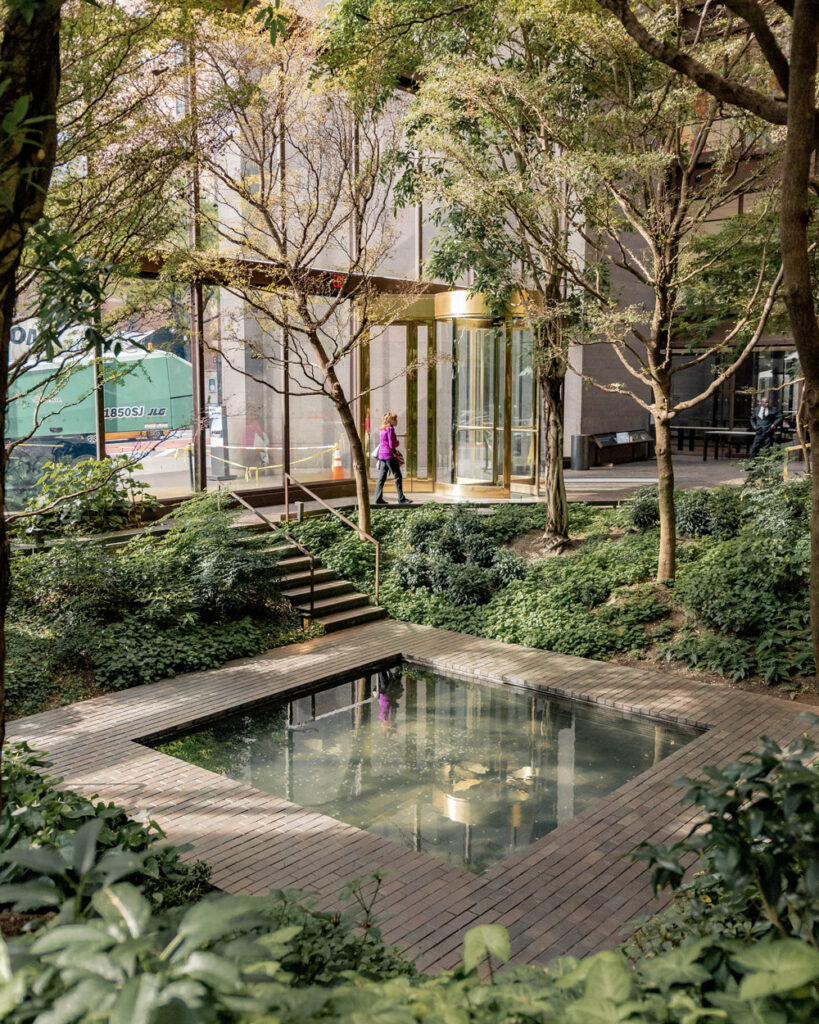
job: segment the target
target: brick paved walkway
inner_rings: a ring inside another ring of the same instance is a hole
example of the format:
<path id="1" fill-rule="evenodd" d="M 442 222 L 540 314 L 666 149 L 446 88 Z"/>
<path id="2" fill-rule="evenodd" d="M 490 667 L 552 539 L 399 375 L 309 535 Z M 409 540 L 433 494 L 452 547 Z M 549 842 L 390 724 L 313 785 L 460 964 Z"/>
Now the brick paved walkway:
<path id="1" fill-rule="evenodd" d="M 750 747 L 762 732 L 788 742 L 805 728 L 797 718 L 800 708 L 769 696 L 695 683 L 671 675 L 566 656 L 398 622 L 373 623 L 209 671 L 112 694 L 10 723 L 9 736 L 47 752 L 68 788 L 117 802 L 133 813 L 148 812 L 176 842 L 192 842 L 193 854 L 212 864 L 214 884 L 236 893 L 264 894 L 272 887 L 307 887 L 332 901 L 348 880 L 381 869 L 388 874 L 378 906 L 386 940 L 411 949 L 424 969 L 444 969 L 458 962 L 463 931 L 475 923 L 502 923 L 510 930 L 515 961 L 541 963 L 561 954 L 582 955 L 616 943 L 623 924 L 661 905 L 651 899 L 645 865 L 632 863 L 627 855 L 643 840 L 668 841 L 691 824 L 692 811 L 679 805 L 680 793 L 668 785 L 676 778 L 698 772 L 706 763 L 727 761 Z M 517 855 L 477 877 L 430 857 L 140 745 L 135 740 L 279 695 L 308 689 L 316 680 L 342 675 L 402 655 L 442 672 L 516 683 L 690 725 L 708 726 L 708 731 Z"/>

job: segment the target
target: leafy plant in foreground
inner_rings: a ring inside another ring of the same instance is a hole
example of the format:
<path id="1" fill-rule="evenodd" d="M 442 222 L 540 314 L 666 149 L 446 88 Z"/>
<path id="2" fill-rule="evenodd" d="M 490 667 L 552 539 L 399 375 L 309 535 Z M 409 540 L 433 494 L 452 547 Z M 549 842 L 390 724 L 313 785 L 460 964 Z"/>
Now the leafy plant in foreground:
<path id="1" fill-rule="evenodd" d="M 143 467 L 133 464 L 127 456 L 121 455 L 107 460 L 85 459 L 73 464 L 64 462 L 47 462 L 36 485 L 37 493 L 25 506 L 25 511 L 37 514 L 35 519 L 22 519 L 19 526 L 23 536 L 31 523 L 48 534 L 58 536 L 104 533 L 140 525 L 146 517 L 154 514 L 159 507 L 157 499 L 149 493 L 148 485 L 135 479 L 134 473 Z M 53 510 L 44 511 L 54 503 L 58 503 Z"/>
<path id="2" fill-rule="evenodd" d="M 768 737 L 763 737 L 757 750 L 724 767 L 708 767 L 704 780 L 683 779 L 679 784 L 687 786 L 685 801 L 703 807 L 704 815 L 683 840 L 670 846 L 643 844 L 637 854 L 651 864 L 653 888 L 681 888 L 685 871 L 682 861 L 687 855 L 697 854 L 707 875 L 717 879 L 723 888 L 742 901 L 742 915 L 753 923 L 759 922 L 766 930 L 783 937 L 797 937 L 816 948 L 819 944 L 819 768 L 816 763 L 817 745 L 807 734 L 784 749 Z M 808 714 L 801 716 L 815 728 L 819 723 L 819 716 Z"/>

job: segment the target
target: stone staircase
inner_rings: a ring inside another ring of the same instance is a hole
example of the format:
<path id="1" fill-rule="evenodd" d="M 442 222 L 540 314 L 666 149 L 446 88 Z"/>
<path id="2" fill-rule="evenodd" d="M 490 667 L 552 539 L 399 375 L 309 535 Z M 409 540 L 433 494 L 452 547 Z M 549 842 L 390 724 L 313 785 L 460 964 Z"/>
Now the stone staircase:
<path id="1" fill-rule="evenodd" d="M 353 584 L 336 576 L 332 570 L 321 566 L 318 560 L 314 558 L 314 604 L 313 621 L 322 624 L 327 633 L 385 618 L 387 613 L 383 607 L 370 605 L 368 597 L 357 591 Z M 275 547 L 280 554 L 280 581 L 282 592 L 299 611 L 310 612 L 310 570 L 309 559 L 292 544 L 282 544 Z"/>

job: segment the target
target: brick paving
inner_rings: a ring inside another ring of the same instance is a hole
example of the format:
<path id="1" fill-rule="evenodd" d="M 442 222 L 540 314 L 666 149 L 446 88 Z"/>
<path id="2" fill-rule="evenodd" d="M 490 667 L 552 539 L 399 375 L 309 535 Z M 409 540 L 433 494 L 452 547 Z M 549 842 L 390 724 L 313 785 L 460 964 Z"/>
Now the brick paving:
<path id="1" fill-rule="evenodd" d="M 695 682 L 673 675 L 566 656 L 404 623 L 382 620 L 208 671 L 107 695 L 10 723 L 10 740 L 25 740 L 48 755 L 67 788 L 116 802 L 134 814 L 147 814 L 165 829 L 171 841 L 192 843 L 191 858 L 200 857 L 212 865 L 214 885 L 235 893 L 264 894 L 272 888 L 308 888 L 331 904 L 345 883 L 379 869 L 387 876 L 377 906 L 386 940 L 410 950 L 423 970 L 440 970 L 458 964 L 463 930 L 477 923 L 501 923 L 511 931 L 514 962 L 544 963 L 561 954 L 583 955 L 617 943 L 624 924 L 663 905 L 651 897 L 646 867 L 627 856 L 642 841 L 669 841 L 685 832 L 694 818 L 671 785 L 679 776 L 697 774 L 706 763 L 725 763 L 751 747 L 762 732 L 787 743 L 804 731 L 798 707 L 763 694 Z M 309 690 L 317 681 L 366 670 L 401 656 L 441 672 L 525 686 L 708 730 L 685 746 L 559 827 L 525 851 L 476 876 L 389 841 L 141 745 L 137 740 L 218 718 L 230 710 Z"/>

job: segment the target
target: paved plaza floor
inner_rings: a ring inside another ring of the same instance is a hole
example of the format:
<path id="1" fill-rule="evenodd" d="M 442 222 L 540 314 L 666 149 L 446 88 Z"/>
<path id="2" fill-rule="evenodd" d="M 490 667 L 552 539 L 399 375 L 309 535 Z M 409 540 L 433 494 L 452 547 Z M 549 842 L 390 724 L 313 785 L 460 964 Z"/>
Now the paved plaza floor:
<path id="1" fill-rule="evenodd" d="M 457 964 L 464 930 L 477 923 L 501 923 L 510 930 L 514 962 L 543 963 L 560 954 L 583 955 L 616 944 L 625 923 L 660 906 L 651 896 L 646 866 L 628 857 L 642 840 L 671 841 L 692 823 L 692 808 L 682 807 L 673 780 L 700 772 L 705 764 L 726 762 L 751 747 L 762 732 L 788 742 L 805 730 L 799 707 L 766 695 L 689 681 L 670 673 L 597 662 L 394 621 L 381 621 L 232 663 L 219 669 L 118 692 L 10 723 L 10 739 L 26 741 L 47 755 L 68 789 L 118 802 L 132 814 L 149 815 L 165 829 L 171 841 L 192 843 L 192 854 L 212 864 L 214 885 L 235 893 L 266 894 L 271 888 L 305 887 L 332 903 L 346 882 L 380 869 L 387 877 L 376 909 L 387 941 L 409 949 L 423 969 L 440 970 Z M 398 655 L 444 673 L 526 686 L 596 704 L 706 729 L 697 738 L 536 842 L 533 847 L 476 876 L 436 859 L 151 749 L 136 740 L 220 717 L 239 706 L 251 707 L 277 696 L 304 693 L 318 681 L 370 668 Z"/>

